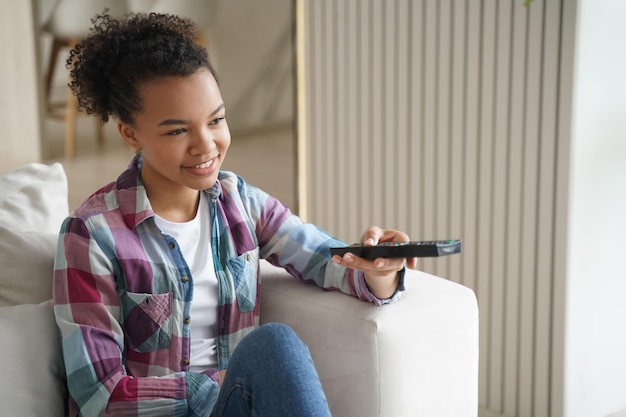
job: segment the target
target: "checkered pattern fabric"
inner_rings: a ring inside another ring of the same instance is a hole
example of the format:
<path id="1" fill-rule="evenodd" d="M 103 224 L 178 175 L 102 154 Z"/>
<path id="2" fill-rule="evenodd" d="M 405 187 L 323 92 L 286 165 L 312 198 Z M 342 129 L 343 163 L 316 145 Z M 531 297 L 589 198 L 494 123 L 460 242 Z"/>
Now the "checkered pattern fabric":
<path id="1" fill-rule="evenodd" d="M 202 373 L 189 372 L 191 311 L 194 287 L 190 271 L 175 240 L 161 232 L 154 222 L 154 215 L 140 178 L 141 157 L 137 155 L 128 168 L 117 180 L 96 192 L 67 218 L 61 228 L 55 262 L 53 293 L 57 323 L 61 334 L 73 415 L 157 416 L 207 416 L 218 396 L 217 369 L 209 369 Z M 218 303 L 218 361 L 220 369 L 228 367 L 229 359 L 238 342 L 258 325 L 260 301 L 259 259 L 263 258 L 286 269 L 297 279 L 311 282 L 325 289 L 336 289 L 377 305 L 390 300 L 379 300 L 368 291 L 362 273 L 342 268 L 329 261 L 329 247 L 345 244 L 313 225 L 304 223 L 279 202 L 231 173 L 221 172 L 215 186 L 208 190 L 211 202 L 209 212 L 200 214 L 211 216 L 213 257 L 219 286 Z"/>

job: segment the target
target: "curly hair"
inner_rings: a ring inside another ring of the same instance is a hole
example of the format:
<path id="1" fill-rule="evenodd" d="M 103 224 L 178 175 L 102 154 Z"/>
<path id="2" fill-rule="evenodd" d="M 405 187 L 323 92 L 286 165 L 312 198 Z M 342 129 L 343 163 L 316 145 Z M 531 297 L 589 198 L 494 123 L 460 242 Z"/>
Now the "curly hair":
<path id="1" fill-rule="evenodd" d="M 70 52 L 66 65 L 70 72 L 69 86 L 77 98 L 79 110 L 98 116 L 102 122 L 108 122 L 110 115 L 125 123 L 134 124 L 133 114 L 142 111 L 140 89 L 143 84 L 162 77 L 191 75 L 201 68 L 207 68 L 217 80 L 214 70 L 209 61 L 206 50 L 197 43 L 197 28 L 191 20 L 173 15 L 152 13 L 148 14 L 137 13 L 128 15 L 124 18 L 116 18 L 107 14 L 107 10 L 91 19 L 93 25 L 88 35 L 77 44 Z"/>

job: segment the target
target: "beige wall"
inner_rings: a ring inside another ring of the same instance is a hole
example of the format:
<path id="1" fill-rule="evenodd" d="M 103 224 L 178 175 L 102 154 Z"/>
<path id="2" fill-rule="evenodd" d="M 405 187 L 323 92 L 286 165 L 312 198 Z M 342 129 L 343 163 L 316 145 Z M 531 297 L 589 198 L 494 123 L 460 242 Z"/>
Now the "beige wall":
<path id="1" fill-rule="evenodd" d="M 213 50 L 216 55 L 221 88 L 227 108 L 233 110 L 228 112 L 229 126 L 237 131 L 280 125 L 285 125 L 290 129 L 294 116 L 294 79 L 292 35 L 292 0 L 266 0 L 260 1 L 238 0 L 220 0 L 214 20 L 215 24 L 212 33 L 215 37 Z"/>
<path id="2" fill-rule="evenodd" d="M 309 219 L 352 243 L 370 223 L 406 231 L 414 240 L 463 239 L 463 254 L 439 259 L 420 259 L 419 268 L 474 288 L 480 307 L 480 357 L 479 404 L 494 414 L 521 417 L 559 415 L 562 353 L 558 343 L 563 335 L 554 332 L 553 312 L 563 308 L 556 297 L 562 292 L 555 269 L 564 262 L 555 221 L 565 215 L 558 191 L 566 183 L 556 174 L 563 154 L 567 160 L 567 136 L 559 136 L 561 126 L 569 124 L 568 102 L 561 103 L 561 83 L 565 84 L 573 61 L 561 62 L 561 27 L 562 3 L 557 0 L 535 1 L 528 9 L 518 0 L 455 1 L 408 0 L 362 1 L 321 0 L 307 3 L 306 38 L 308 209 Z"/>
<path id="3" fill-rule="evenodd" d="M 306 136 L 306 179 L 302 190 L 308 219 L 351 243 L 369 223 L 407 230 L 415 240 L 463 238 L 463 254 L 445 259 L 423 259 L 418 267 L 467 285 L 476 290 L 480 308 L 480 402 L 484 416 L 540 417 L 605 417 L 626 408 L 625 282 L 626 144 L 623 119 L 626 112 L 626 62 L 623 50 L 625 5 L 622 0 L 534 0 L 527 9 L 521 0 L 319 0 L 314 2 L 302 1 L 305 11 L 304 71 Z"/>
<path id="4" fill-rule="evenodd" d="M 0 68 L 0 124 L 4 130 L 0 138 L 0 175 L 22 164 L 41 161 L 40 130 L 40 109 L 38 95 L 37 55 L 36 48 L 33 11 L 31 1 L 0 0 L 0 54 L 3 58 L 3 63 Z"/>

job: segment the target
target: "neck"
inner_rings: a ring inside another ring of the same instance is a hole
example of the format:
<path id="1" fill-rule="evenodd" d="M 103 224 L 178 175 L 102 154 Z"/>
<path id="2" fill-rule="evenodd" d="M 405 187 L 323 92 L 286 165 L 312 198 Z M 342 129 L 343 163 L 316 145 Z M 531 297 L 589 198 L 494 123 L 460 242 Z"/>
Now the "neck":
<path id="1" fill-rule="evenodd" d="M 199 203 L 200 192 L 196 190 L 188 189 L 184 192 L 172 193 L 151 193 L 147 190 L 148 197 L 153 210 L 158 216 L 168 221 L 181 223 L 191 221 L 196 215 Z"/>

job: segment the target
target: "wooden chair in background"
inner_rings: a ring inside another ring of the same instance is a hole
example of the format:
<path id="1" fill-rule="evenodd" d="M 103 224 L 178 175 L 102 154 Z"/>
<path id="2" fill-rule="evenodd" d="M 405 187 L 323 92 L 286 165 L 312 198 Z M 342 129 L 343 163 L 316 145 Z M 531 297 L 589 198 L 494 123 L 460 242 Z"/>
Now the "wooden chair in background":
<path id="1" fill-rule="evenodd" d="M 87 34 L 93 17 L 107 8 L 111 14 L 123 15 L 129 11 L 128 0 L 56 0 L 41 27 L 42 32 L 51 35 L 52 41 L 48 63 L 44 78 L 44 100 L 47 114 L 53 117 L 64 119 L 65 123 L 65 158 L 74 158 L 76 151 L 76 120 L 78 113 L 76 98 L 68 87 L 67 90 L 66 99 L 59 103 L 53 103 L 51 98 L 52 88 L 55 76 L 55 71 L 60 57 L 65 57 L 61 53 L 70 49 L 78 43 L 80 39 Z M 104 140 L 102 125 L 97 119 L 97 141 L 101 145 Z"/>

